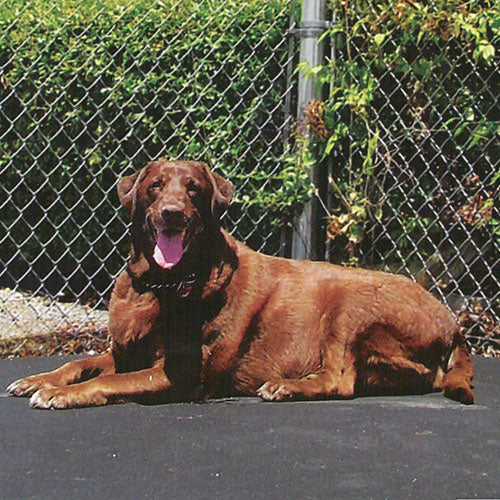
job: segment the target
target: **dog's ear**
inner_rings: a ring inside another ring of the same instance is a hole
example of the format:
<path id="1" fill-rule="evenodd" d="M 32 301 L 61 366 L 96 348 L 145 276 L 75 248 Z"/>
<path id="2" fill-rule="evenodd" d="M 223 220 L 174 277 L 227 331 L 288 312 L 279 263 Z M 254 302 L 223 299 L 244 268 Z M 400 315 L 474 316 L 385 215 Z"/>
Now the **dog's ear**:
<path id="1" fill-rule="evenodd" d="M 132 218 L 135 211 L 136 200 L 137 192 L 137 187 L 142 176 L 143 170 L 141 170 L 132 175 L 121 178 L 119 182 L 117 187 L 119 199 L 121 203 L 128 215 Z"/>
<path id="2" fill-rule="evenodd" d="M 211 212 L 214 219 L 219 219 L 222 214 L 229 208 L 234 191 L 234 187 L 232 183 L 216 173 L 211 171 L 208 165 L 204 163 L 200 164 L 208 176 L 213 188 L 213 192 L 211 204 Z"/>
<path id="3" fill-rule="evenodd" d="M 225 179 L 218 174 L 213 172 L 211 172 L 214 182 L 214 193 L 212 201 L 212 212 L 215 218 L 219 218 L 229 207 L 233 196 L 234 190 L 234 185 L 229 181 Z"/>

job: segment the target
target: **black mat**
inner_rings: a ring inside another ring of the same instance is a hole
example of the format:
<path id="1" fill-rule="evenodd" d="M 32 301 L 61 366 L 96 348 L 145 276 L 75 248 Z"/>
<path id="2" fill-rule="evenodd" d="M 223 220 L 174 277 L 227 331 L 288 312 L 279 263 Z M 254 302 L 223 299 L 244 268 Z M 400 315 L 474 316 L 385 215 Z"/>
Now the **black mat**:
<path id="1" fill-rule="evenodd" d="M 0 397 L 0 497 L 5 498 L 154 498 L 223 499 L 390 498 L 500 498 L 500 360 L 476 358 L 476 406 L 466 407 L 435 394 L 425 396 L 370 398 L 344 402 L 336 401 L 301 403 L 267 403 L 251 398 L 196 404 L 145 406 L 132 404 L 64 411 L 29 410 L 26 398 Z M 10 381 L 24 375 L 60 366 L 61 357 L 0 360 L 0 394 Z"/>

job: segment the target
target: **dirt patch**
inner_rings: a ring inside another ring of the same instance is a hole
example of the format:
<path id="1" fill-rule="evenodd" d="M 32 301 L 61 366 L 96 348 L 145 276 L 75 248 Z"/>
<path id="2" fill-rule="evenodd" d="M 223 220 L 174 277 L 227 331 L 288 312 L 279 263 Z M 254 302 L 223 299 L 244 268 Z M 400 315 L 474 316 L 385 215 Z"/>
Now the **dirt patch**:
<path id="1" fill-rule="evenodd" d="M 73 303 L 64 303 L 51 299 L 4 288 L 0 290 L 0 357 L 14 357 L 86 353 L 93 354 L 102 352 L 109 347 L 108 322 L 108 315 L 107 311 L 96 310 L 89 306 Z"/>

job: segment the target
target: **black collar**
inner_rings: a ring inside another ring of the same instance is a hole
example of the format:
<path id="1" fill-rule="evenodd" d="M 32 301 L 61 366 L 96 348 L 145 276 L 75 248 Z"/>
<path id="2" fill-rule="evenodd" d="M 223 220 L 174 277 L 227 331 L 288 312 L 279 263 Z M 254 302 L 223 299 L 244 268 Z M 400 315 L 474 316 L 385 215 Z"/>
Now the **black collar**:
<path id="1" fill-rule="evenodd" d="M 147 273 L 139 278 L 131 276 L 134 288 L 140 293 L 152 292 L 157 296 L 175 296 L 181 298 L 187 298 L 193 291 L 199 281 L 199 278 L 194 272 L 187 275 L 170 275 L 165 272 L 159 272 L 157 273 Z"/>

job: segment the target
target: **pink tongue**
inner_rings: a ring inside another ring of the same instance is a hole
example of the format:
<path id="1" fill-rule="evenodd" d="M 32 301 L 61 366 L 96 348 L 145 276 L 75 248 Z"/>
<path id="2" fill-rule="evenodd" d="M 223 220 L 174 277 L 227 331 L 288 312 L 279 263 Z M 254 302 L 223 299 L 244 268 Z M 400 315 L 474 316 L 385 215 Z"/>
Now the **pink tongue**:
<path id="1" fill-rule="evenodd" d="M 169 269 L 175 266 L 180 260 L 183 254 L 183 246 L 182 248 L 183 235 L 179 234 L 169 237 L 161 232 L 159 232 L 153 255 L 155 261 L 162 269 Z"/>

